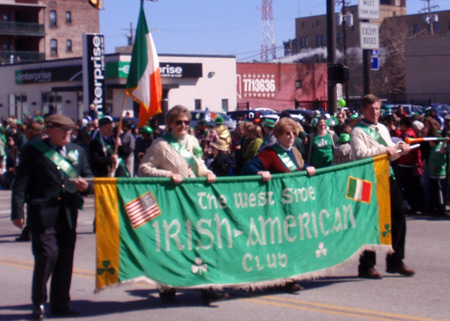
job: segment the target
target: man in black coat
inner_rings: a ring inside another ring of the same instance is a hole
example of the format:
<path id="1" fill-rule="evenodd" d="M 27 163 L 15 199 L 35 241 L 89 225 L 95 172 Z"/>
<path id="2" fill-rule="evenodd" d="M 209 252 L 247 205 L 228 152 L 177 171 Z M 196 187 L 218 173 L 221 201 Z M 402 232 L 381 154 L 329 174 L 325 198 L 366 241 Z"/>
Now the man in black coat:
<path id="1" fill-rule="evenodd" d="M 117 154 L 115 150 L 116 144 L 120 147 L 122 145 L 120 139 L 117 142 L 114 136 L 114 126 L 112 118 L 110 116 L 106 116 L 99 120 L 99 130 L 94 134 L 89 146 L 90 161 L 91 163 L 92 171 L 95 177 L 121 177 L 128 176 L 125 165 L 122 160 Z"/>
<path id="2" fill-rule="evenodd" d="M 76 234 L 76 229 L 78 210 L 82 205 L 83 199 L 80 194 L 92 192 L 93 186 L 81 177 L 93 177 L 84 150 L 79 146 L 70 142 L 71 132 L 75 125 L 71 119 L 61 115 L 55 114 L 47 117 L 45 122 L 48 138 L 43 140 L 36 140 L 24 147 L 12 189 L 12 222 L 21 229 L 24 225 L 24 206 L 27 202 L 27 223 L 31 231 L 32 249 L 35 260 L 32 287 L 33 317 L 39 319 L 44 318 L 44 305 L 47 300 L 47 282 L 52 275 L 50 293 L 50 309 L 53 316 L 75 316 L 79 314 L 69 308 L 70 290 Z"/>

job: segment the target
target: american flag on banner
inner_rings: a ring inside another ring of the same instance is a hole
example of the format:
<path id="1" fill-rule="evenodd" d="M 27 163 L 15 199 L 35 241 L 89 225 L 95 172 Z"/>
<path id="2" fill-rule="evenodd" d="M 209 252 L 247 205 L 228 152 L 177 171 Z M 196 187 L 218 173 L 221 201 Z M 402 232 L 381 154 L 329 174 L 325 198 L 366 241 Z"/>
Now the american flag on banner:
<path id="1" fill-rule="evenodd" d="M 147 192 L 136 199 L 126 204 L 125 207 L 127 213 L 134 230 L 162 213 L 156 201 L 152 192 Z"/>

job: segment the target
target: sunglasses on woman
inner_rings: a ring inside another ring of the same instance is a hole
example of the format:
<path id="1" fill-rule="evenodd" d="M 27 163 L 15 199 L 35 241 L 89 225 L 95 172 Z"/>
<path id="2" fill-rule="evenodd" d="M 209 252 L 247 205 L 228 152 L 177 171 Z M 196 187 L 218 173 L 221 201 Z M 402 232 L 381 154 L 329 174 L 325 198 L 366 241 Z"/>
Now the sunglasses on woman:
<path id="1" fill-rule="evenodd" d="M 176 120 L 175 123 L 178 127 L 179 126 L 183 124 L 187 126 L 190 124 L 190 121 Z"/>

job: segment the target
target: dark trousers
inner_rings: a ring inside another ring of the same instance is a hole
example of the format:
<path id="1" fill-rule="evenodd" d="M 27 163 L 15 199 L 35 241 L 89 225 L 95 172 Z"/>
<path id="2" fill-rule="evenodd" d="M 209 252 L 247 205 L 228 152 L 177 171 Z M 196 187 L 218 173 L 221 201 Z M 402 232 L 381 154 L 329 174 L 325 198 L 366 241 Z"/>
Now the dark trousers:
<path id="1" fill-rule="evenodd" d="M 392 244 L 394 253 L 387 256 L 386 261 L 388 267 L 398 267 L 402 266 L 405 252 L 406 222 L 405 214 L 403 208 L 403 200 L 401 191 L 396 180 L 390 178 L 391 213 L 392 233 Z M 366 270 L 375 266 L 376 262 L 376 254 L 372 251 L 365 251 L 360 257 L 360 261 L 359 270 Z"/>
<path id="2" fill-rule="evenodd" d="M 395 175 L 402 191 L 403 198 L 407 201 L 411 208 L 412 212 L 423 211 L 424 206 L 423 203 L 424 198 L 423 193 L 423 189 L 421 183 L 421 178 L 416 168 L 414 167 L 407 167 L 397 166 L 393 165 Z"/>
<path id="3" fill-rule="evenodd" d="M 52 310 L 61 310 L 66 308 L 70 299 L 69 293 L 70 289 L 73 264 L 73 259 L 76 237 L 76 233 L 74 229 L 70 229 L 63 209 L 61 209 L 56 223 L 54 227 L 43 229 L 32 229 L 32 248 L 35 259 L 32 286 L 32 302 L 35 304 L 44 304 L 47 300 L 47 283 L 51 275 L 52 277 L 50 291 L 50 305 Z"/>
<path id="4" fill-rule="evenodd" d="M 430 213 L 433 214 L 441 215 L 445 214 L 445 203 L 444 199 L 445 199 L 444 193 L 445 179 L 434 178 L 430 178 Z"/>

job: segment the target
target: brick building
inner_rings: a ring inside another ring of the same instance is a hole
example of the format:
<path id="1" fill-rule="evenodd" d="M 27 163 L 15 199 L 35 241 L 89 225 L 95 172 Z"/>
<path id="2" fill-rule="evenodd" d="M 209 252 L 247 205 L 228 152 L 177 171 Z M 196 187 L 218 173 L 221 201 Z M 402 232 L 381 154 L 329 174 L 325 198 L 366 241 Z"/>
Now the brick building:
<path id="1" fill-rule="evenodd" d="M 89 4 L 88 0 L 0 0 L 0 64 L 20 63 L 47 60 L 78 57 L 82 55 L 82 33 L 99 33 L 99 17 L 98 10 Z"/>
<path id="2" fill-rule="evenodd" d="M 380 69 L 372 71 L 372 91 L 384 98 L 392 100 L 406 100 L 406 87 L 405 66 L 406 56 L 413 56 L 415 53 L 405 51 L 405 44 L 407 40 L 428 37 L 444 36 L 450 33 L 450 11 L 435 12 L 431 14 L 423 13 L 406 15 L 406 0 L 380 0 L 380 20 L 369 21 L 379 25 L 380 35 L 380 49 L 379 53 Z M 336 26 L 337 40 L 337 56 L 338 62 L 348 65 L 350 69 L 350 80 L 348 86 L 349 96 L 357 98 L 362 94 L 363 88 L 362 51 L 360 47 L 359 31 L 360 21 L 358 15 L 358 5 L 343 8 L 342 12 L 337 12 Z M 296 38 L 284 42 L 285 56 L 291 56 L 294 60 L 297 55 L 302 58 L 293 61 L 307 63 L 322 63 L 327 61 L 326 15 L 296 18 Z M 352 26 L 339 24 L 339 17 L 340 13 L 344 17 L 347 13 L 352 15 Z M 414 68 L 409 68 L 407 72 L 414 72 Z M 410 79 L 415 74 L 409 74 Z M 429 43 L 437 43 L 435 40 Z M 344 42 L 346 50 L 344 54 Z"/>

